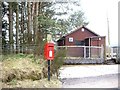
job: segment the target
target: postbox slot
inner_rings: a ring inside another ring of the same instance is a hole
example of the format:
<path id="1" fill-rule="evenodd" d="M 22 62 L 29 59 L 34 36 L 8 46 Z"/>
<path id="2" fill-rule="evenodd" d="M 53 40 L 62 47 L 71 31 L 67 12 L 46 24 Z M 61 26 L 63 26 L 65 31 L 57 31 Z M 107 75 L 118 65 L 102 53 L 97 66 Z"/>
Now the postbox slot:
<path id="1" fill-rule="evenodd" d="M 50 46 L 48 47 L 52 47 L 54 46 Z"/>

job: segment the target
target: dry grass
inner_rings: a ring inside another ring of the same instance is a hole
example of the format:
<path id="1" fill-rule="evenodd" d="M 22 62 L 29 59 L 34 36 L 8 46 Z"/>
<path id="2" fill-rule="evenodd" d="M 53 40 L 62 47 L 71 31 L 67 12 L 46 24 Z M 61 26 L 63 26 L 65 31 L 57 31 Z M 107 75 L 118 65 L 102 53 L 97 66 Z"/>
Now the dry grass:
<path id="1" fill-rule="evenodd" d="M 2 83 L 2 87 L 17 87 L 30 88 L 34 87 L 39 88 L 44 88 L 57 87 L 55 88 L 59 87 L 60 83 L 59 80 L 58 80 L 54 78 L 50 80 L 52 81 L 48 82 L 45 78 L 43 74 L 43 68 L 45 68 L 45 60 L 41 59 L 38 59 L 34 61 L 33 57 L 31 56 L 23 56 L 20 55 L 16 56 L 11 56 L 5 57 L 3 61 L 0 61 L 0 73 L 2 74 L 0 78 L 0 79 L 2 82 L 0 82 L 0 84 Z"/>
<path id="2" fill-rule="evenodd" d="M 19 87 L 20 88 L 60 88 L 61 86 L 61 82 L 59 80 L 55 79 L 51 79 L 50 82 L 46 79 L 36 80 L 35 81 L 28 79 L 26 79 L 21 81 L 19 80 L 14 80 L 8 83 L 2 83 L 2 87 L 11 88 Z"/>

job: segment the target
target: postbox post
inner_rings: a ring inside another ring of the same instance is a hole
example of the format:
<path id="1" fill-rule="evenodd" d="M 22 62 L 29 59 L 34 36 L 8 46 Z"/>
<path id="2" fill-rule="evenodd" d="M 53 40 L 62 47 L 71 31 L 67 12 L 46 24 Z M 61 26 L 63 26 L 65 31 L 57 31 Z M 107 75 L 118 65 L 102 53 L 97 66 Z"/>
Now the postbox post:
<path id="1" fill-rule="evenodd" d="M 50 60 L 48 60 L 48 81 L 50 81 Z"/>

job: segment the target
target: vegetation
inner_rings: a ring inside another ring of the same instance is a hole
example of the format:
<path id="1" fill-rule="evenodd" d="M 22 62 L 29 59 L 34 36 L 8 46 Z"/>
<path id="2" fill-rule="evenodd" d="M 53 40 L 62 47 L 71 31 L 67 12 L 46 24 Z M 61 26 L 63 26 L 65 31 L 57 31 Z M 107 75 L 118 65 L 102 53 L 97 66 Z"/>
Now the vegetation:
<path id="1" fill-rule="evenodd" d="M 2 81 L 4 82 L 8 82 L 14 79 L 22 80 L 23 79 L 27 79 L 25 78 L 33 80 L 40 79 L 41 77 L 41 71 L 44 66 L 44 62 L 40 64 L 41 63 L 35 62 L 34 63 L 33 58 L 26 55 L 27 56 L 20 54 L 16 55 L 11 55 L 10 57 L 10 55 L 7 57 L 6 58 L 2 63 L 3 65 L 3 76 L 2 80 L 3 79 Z M 38 73 L 38 77 L 37 75 Z"/>
<path id="2" fill-rule="evenodd" d="M 60 82 L 56 79 L 58 78 L 52 77 L 51 78 L 51 82 L 50 84 L 47 80 L 47 77 L 45 77 L 45 74 L 48 74 L 46 73 L 42 73 L 46 71 L 43 71 L 43 68 L 47 68 L 45 66 L 45 60 L 36 59 L 38 60 L 36 60 L 37 62 L 34 61 L 34 59 L 33 55 L 26 55 L 22 54 L 18 54 L 16 55 L 8 55 L 7 58 L 6 56 L 2 62 L 0 62 L 1 65 L 0 68 L 2 68 L 2 70 L 0 70 L 0 72 L 2 75 L 2 77 L 0 79 L 2 82 L 1 81 L 0 83 L 2 83 L 3 87 L 17 87 L 18 84 L 20 88 L 21 87 L 26 87 L 26 83 L 24 82 L 30 81 L 30 84 L 27 85 L 30 87 L 60 87 Z M 31 83 L 35 85 L 37 86 L 32 86 Z M 42 62 L 42 63 L 40 62 L 41 60 Z M 34 82 L 36 83 L 33 83 Z M 48 83 L 45 83 L 46 82 Z M 25 84 L 22 84 L 23 83 Z M 54 85 L 56 86 L 53 86 Z"/>
<path id="3" fill-rule="evenodd" d="M 47 66 L 46 62 L 43 57 L 44 57 L 43 53 L 44 49 L 44 45 L 47 41 L 47 35 L 48 33 L 52 35 L 52 40 L 56 43 L 57 40 L 62 36 L 66 34 L 70 31 L 75 27 L 80 26 L 84 24 L 86 25 L 87 23 L 85 19 L 84 20 L 84 15 L 82 11 L 77 12 L 70 15 L 68 14 L 73 11 L 74 8 L 69 7 L 69 3 L 63 2 L 0 2 L 0 10 L 2 22 L 1 25 L 2 30 L 0 34 L 0 41 L 2 42 L 0 47 L 1 49 L 2 55 L 0 55 L 0 64 L 2 64 L 3 68 L 0 72 L 3 72 L 3 77 L 1 78 L 0 79 L 2 79 L 3 83 L 7 83 L 17 85 L 18 80 L 24 80 L 28 79 L 32 81 L 40 80 L 47 77 Z M 55 57 L 54 61 L 51 61 L 51 76 L 56 73 L 58 78 L 59 73 L 58 71 L 60 67 L 64 64 L 65 50 L 61 50 L 57 49 L 55 52 Z M 77 4 L 80 2 L 72 2 L 72 5 L 76 6 L 80 6 Z M 61 18 L 65 16 L 65 15 L 69 16 L 68 17 L 67 19 Z M 56 36 L 59 35 L 59 38 Z M 59 6 L 58 8 L 56 7 Z"/>
<path id="4" fill-rule="evenodd" d="M 63 66 L 66 54 L 66 50 L 63 48 L 59 49 L 58 49 L 55 54 L 55 60 L 51 62 L 51 71 L 53 74 L 57 74 L 57 78 L 59 75 L 59 69 Z"/>

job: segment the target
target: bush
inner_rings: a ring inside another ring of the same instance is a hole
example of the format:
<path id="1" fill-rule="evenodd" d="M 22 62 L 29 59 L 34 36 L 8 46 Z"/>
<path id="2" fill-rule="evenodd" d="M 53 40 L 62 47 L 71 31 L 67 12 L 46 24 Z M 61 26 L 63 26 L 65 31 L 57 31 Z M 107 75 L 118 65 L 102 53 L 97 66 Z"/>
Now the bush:
<path id="1" fill-rule="evenodd" d="M 58 49 L 55 53 L 55 57 L 53 61 L 51 61 L 51 73 L 53 74 L 57 74 L 57 78 L 59 74 L 58 70 L 63 66 L 65 57 L 66 55 L 66 51 L 63 47 L 62 49 Z"/>

